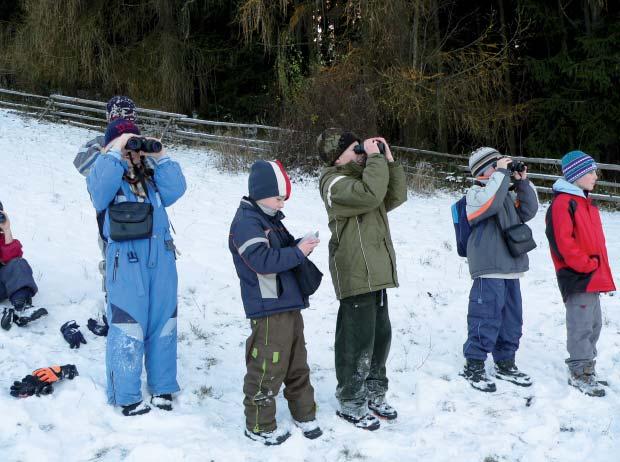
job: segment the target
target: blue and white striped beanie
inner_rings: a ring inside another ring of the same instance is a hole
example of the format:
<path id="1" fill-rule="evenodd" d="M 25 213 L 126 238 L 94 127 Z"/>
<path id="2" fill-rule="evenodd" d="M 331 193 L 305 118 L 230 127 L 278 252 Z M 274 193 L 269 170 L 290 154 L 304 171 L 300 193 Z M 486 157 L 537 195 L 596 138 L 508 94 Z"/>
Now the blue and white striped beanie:
<path id="1" fill-rule="evenodd" d="M 589 172 L 598 169 L 595 161 L 592 157 L 581 151 L 572 151 L 564 155 L 561 161 L 561 165 L 563 174 L 566 180 L 571 183 L 574 182 Z"/>
<path id="2" fill-rule="evenodd" d="M 281 196 L 286 200 L 290 197 L 291 191 L 291 183 L 287 173 L 279 160 L 272 161 L 258 160 L 251 167 L 248 183 L 249 194 L 250 198 L 256 201 L 267 198 Z"/>

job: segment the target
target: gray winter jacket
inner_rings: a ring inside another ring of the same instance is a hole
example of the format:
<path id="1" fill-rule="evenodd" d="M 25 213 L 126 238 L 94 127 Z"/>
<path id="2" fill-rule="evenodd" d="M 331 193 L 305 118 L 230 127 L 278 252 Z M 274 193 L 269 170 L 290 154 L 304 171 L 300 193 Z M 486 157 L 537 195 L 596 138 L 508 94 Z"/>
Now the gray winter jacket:
<path id="1" fill-rule="evenodd" d="M 73 162 L 73 163 L 76 168 L 83 176 L 87 177 L 92 166 L 98 157 L 104 143 L 104 135 L 100 135 L 95 138 L 87 142 L 85 145 L 81 146 Z"/>
<path id="2" fill-rule="evenodd" d="M 468 261 L 471 277 L 475 278 L 489 274 L 506 274 L 521 273 L 529 270 L 529 260 L 526 254 L 514 258 L 509 251 L 503 235 L 503 230 L 520 223 L 529 221 L 535 216 L 538 210 L 538 199 L 536 191 L 532 183 L 527 179 L 514 181 L 514 191 L 508 191 L 511 185 L 509 172 L 505 169 L 499 169 L 487 180 L 479 181 L 469 189 L 466 198 L 466 208 L 468 220 L 472 227 L 472 231 L 468 240 L 467 251 Z"/>

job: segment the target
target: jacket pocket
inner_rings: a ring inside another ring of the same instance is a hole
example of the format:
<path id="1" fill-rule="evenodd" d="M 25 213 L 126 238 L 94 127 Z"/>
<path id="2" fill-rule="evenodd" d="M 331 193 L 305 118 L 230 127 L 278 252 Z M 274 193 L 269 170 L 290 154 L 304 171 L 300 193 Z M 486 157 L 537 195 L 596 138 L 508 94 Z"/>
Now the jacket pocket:
<path id="1" fill-rule="evenodd" d="M 561 268 L 557 273 L 558 284 L 564 301 L 568 298 L 568 296 L 575 293 L 586 292 L 589 284 L 596 270 L 589 273 L 581 273 L 568 268 Z"/>

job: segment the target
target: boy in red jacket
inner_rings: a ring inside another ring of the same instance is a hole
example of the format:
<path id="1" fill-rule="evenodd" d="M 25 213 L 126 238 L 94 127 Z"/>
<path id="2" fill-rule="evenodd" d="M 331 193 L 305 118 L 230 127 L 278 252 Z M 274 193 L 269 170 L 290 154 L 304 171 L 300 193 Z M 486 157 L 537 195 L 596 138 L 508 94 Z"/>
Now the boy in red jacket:
<path id="1" fill-rule="evenodd" d="M 22 246 L 20 242 L 13 238 L 8 215 L 3 210 L 0 202 L 0 301 L 8 298 L 13 307 L 4 309 L 0 325 L 6 330 L 10 329 L 13 322 L 22 326 L 48 312 L 38 310 L 37 316 L 27 317 L 21 316 L 21 312 L 32 304 L 32 298 L 36 293 L 38 289 L 32 275 L 32 270 L 27 261 L 22 258 Z"/>
<path id="2" fill-rule="evenodd" d="M 596 164 L 593 158 L 581 151 L 571 151 L 562 158 L 562 169 L 564 177 L 557 180 L 553 187 L 555 195 L 546 215 L 546 232 L 561 294 L 566 307 L 567 349 L 570 357 L 566 360 L 570 373 L 568 383 L 588 395 L 600 397 L 605 395 L 605 391 L 597 379 L 595 370 L 596 344 L 600 334 L 602 323 L 600 300 L 600 293 L 614 291 L 615 287 L 608 260 L 603 229 L 599 212 L 588 196 L 593 189 L 597 179 Z"/>

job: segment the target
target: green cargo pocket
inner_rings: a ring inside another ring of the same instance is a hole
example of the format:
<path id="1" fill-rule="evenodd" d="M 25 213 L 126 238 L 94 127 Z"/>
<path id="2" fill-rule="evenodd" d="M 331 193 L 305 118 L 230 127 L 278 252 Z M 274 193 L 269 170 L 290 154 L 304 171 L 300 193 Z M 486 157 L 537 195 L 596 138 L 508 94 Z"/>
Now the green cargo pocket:
<path id="1" fill-rule="evenodd" d="M 273 352 L 273 354 L 272 363 L 275 364 L 279 362 L 280 356 L 279 352 L 275 351 L 277 352 Z"/>
<path id="2" fill-rule="evenodd" d="M 254 347 L 251 352 L 251 356 L 255 359 L 257 358 L 258 354 L 258 349 L 255 347 Z"/>

